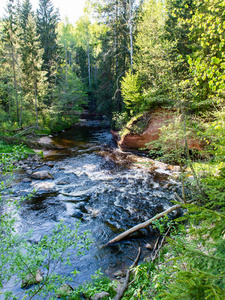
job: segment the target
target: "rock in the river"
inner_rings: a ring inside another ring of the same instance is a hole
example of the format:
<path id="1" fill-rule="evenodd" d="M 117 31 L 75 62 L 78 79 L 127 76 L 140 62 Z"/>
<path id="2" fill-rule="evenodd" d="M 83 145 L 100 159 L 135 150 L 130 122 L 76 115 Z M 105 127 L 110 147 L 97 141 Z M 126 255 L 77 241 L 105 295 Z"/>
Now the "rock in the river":
<path id="1" fill-rule="evenodd" d="M 50 179 L 54 179 L 53 177 L 49 172 L 45 171 L 36 171 L 38 172 L 34 172 L 31 176 L 31 178 L 37 179 L 39 180 Z"/>
<path id="2" fill-rule="evenodd" d="M 43 274 L 39 268 L 36 273 L 35 275 L 35 273 L 33 274 L 29 273 L 26 277 L 26 278 L 22 280 L 22 282 L 21 287 L 23 288 L 24 287 L 28 287 L 30 285 L 39 283 L 44 280 L 43 275 Z"/>
<path id="3" fill-rule="evenodd" d="M 75 211 L 72 215 L 72 217 L 79 218 L 77 219 L 82 219 L 83 217 L 83 213 L 79 211 Z"/>
<path id="4" fill-rule="evenodd" d="M 46 165 L 52 168 L 53 166 L 54 168 L 54 163 L 52 162 L 47 162 Z"/>
<path id="5" fill-rule="evenodd" d="M 66 179 L 62 179 L 60 180 L 55 184 L 60 185 L 65 185 L 69 184 L 69 181 L 65 180 Z"/>
<path id="6" fill-rule="evenodd" d="M 27 175 L 31 175 L 32 174 L 32 170 L 27 170 L 26 173 Z"/>
<path id="7" fill-rule="evenodd" d="M 107 297 L 111 295 L 107 292 L 103 291 L 103 292 L 96 294 L 90 299 L 95 300 L 100 300 L 104 298 L 105 297 Z"/>
<path id="8" fill-rule="evenodd" d="M 113 275 L 118 279 L 126 276 L 125 272 L 121 271 L 123 270 L 120 270 L 116 271 Z"/>
<path id="9" fill-rule="evenodd" d="M 28 183 L 33 181 L 29 178 L 26 178 L 22 179 L 23 184 L 24 183 Z"/>
<path id="10" fill-rule="evenodd" d="M 146 244 L 145 248 L 149 250 L 153 250 L 155 246 L 156 240 L 151 240 L 153 241 L 148 241 L 150 242 Z"/>
<path id="11" fill-rule="evenodd" d="M 170 183 L 166 183 L 163 187 L 163 189 L 168 189 L 170 187 Z"/>
<path id="12" fill-rule="evenodd" d="M 24 165 L 21 166 L 22 169 L 27 170 L 28 168 L 28 166 L 24 164 Z"/>

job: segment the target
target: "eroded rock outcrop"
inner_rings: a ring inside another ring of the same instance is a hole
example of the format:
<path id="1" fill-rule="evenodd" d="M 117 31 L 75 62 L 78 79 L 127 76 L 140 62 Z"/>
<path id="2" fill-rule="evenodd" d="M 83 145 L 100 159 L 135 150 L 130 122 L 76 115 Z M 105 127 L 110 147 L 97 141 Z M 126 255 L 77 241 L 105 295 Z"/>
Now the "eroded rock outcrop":
<path id="1" fill-rule="evenodd" d="M 113 137 L 117 142 L 120 149 L 124 151 L 133 150 L 138 150 L 142 148 L 150 149 L 152 147 L 145 145 L 149 143 L 155 141 L 159 139 L 160 132 L 160 128 L 164 125 L 174 121 L 175 116 L 173 111 L 161 108 L 158 108 L 153 112 L 148 113 L 148 121 L 146 126 L 142 133 L 138 134 L 132 132 L 132 125 L 128 129 L 130 132 L 120 137 L 116 131 L 111 131 Z M 203 151 L 204 144 L 195 138 L 188 139 L 188 145 L 190 149 L 195 149 L 199 151 Z"/>

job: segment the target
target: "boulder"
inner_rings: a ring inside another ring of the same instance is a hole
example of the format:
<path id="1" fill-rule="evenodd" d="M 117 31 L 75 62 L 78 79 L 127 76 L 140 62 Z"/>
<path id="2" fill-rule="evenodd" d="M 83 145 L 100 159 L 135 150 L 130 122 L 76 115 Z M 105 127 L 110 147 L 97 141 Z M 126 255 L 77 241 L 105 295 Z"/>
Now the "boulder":
<path id="1" fill-rule="evenodd" d="M 113 275 L 118 279 L 122 278 L 126 276 L 126 273 L 121 270 L 117 270 L 119 271 L 116 271 Z"/>
<path id="2" fill-rule="evenodd" d="M 27 170 L 26 173 L 27 175 L 31 175 L 32 174 L 32 170 Z"/>
<path id="3" fill-rule="evenodd" d="M 29 183 L 33 181 L 29 178 L 25 178 L 23 179 L 22 180 L 23 183 Z"/>
<path id="4" fill-rule="evenodd" d="M 53 177 L 49 172 L 45 171 L 36 171 L 38 172 L 34 172 L 31 176 L 31 178 L 39 180 L 50 179 L 54 179 Z"/>
<path id="5" fill-rule="evenodd" d="M 156 242 L 156 239 L 149 241 L 145 246 L 145 248 L 149 250 L 153 250 L 155 246 Z"/>
<path id="6" fill-rule="evenodd" d="M 22 287 L 27 287 L 33 284 L 36 284 L 42 282 L 44 278 L 43 279 L 43 274 L 39 268 L 36 272 L 36 274 L 33 274 L 29 273 L 26 277 L 26 278 L 22 280 L 22 282 L 21 287 L 24 288 Z"/>

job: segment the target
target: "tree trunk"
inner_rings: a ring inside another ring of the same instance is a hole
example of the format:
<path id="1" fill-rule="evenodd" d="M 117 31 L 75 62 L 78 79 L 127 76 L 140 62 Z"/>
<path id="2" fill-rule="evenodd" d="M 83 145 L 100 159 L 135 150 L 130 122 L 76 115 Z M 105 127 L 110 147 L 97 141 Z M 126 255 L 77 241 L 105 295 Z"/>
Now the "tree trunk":
<path id="1" fill-rule="evenodd" d="M 18 67 L 19 75 L 19 82 L 20 96 L 20 120 L 19 124 L 22 128 L 22 116 L 23 108 L 23 104 L 22 101 L 23 103 L 22 99 L 23 101 L 22 96 L 21 82 L 20 77 L 20 71 Z"/>
<path id="2" fill-rule="evenodd" d="M 34 82 L 34 86 L 35 98 L 35 102 L 36 116 L 36 127 L 38 127 L 38 112 L 37 97 L 37 84 L 38 83 Z"/>
<path id="3" fill-rule="evenodd" d="M 90 51 L 89 38 L 89 34 L 87 31 L 87 49 L 88 65 L 88 73 L 89 87 L 91 86 L 91 68 L 90 55 Z"/>
<path id="4" fill-rule="evenodd" d="M 133 19 L 132 12 L 132 0 L 129 0 L 129 26 L 130 42 L 130 57 L 131 69 L 131 73 L 133 73 L 133 30 L 132 23 Z"/>
<path id="5" fill-rule="evenodd" d="M 68 76 L 68 67 L 67 56 L 67 52 L 66 41 L 64 45 L 65 49 L 65 55 L 66 69 L 66 79 L 65 77 L 66 84 L 67 86 Z"/>

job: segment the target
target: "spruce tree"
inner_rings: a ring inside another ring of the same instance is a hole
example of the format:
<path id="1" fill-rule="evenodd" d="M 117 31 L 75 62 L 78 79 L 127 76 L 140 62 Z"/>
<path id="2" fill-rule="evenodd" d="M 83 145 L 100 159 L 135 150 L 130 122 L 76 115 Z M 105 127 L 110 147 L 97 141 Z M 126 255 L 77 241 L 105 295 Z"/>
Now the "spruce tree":
<path id="1" fill-rule="evenodd" d="M 39 37 L 37 33 L 35 20 L 31 13 L 28 15 L 28 19 L 23 37 L 21 41 L 22 54 L 23 76 L 23 87 L 25 92 L 27 96 L 34 101 L 35 109 L 36 121 L 36 125 L 38 128 L 38 100 L 45 91 L 46 87 L 46 78 L 45 76 L 46 72 L 42 71 L 43 61 L 42 57 L 43 55 L 43 50 L 41 47 Z"/>
<path id="2" fill-rule="evenodd" d="M 18 16 L 23 33 L 25 32 L 28 20 L 28 16 L 31 14 L 33 17 L 34 15 L 34 14 L 32 10 L 32 6 L 30 2 L 30 0 L 24 0 L 20 8 L 19 4 L 17 7 L 19 8 L 17 10 L 19 15 Z"/>
<path id="3" fill-rule="evenodd" d="M 3 35 L 2 39 L 3 45 L 3 51 L 6 58 L 5 63 L 9 65 L 11 69 L 11 75 L 9 79 L 13 84 L 13 90 L 11 94 L 10 92 L 9 100 L 13 96 L 15 97 L 16 105 L 16 119 L 18 123 L 19 121 L 19 94 L 18 96 L 19 87 L 20 83 L 18 77 L 18 63 L 19 58 L 18 45 L 18 35 L 17 37 L 18 28 L 16 20 L 16 14 L 14 2 L 13 0 L 9 0 L 7 4 L 6 13 L 3 24 Z M 10 106 L 11 104 L 9 102 L 9 112 L 10 110 Z M 8 87 L 9 92 L 9 88 L 10 84 Z"/>
<path id="4" fill-rule="evenodd" d="M 57 62 L 59 53 L 59 46 L 57 42 L 57 27 L 59 19 L 59 14 L 57 10 L 55 11 L 51 0 L 39 0 L 39 8 L 37 11 L 37 31 L 40 37 L 41 46 L 44 50 L 43 57 L 43 70 L 47 72 L 47 77 L 49 85 L 49 88 L 53 87 L 55 78 L 54 77 L 54 73 L 56 69 Z"/>

